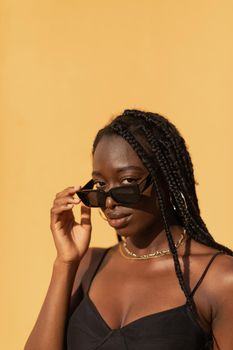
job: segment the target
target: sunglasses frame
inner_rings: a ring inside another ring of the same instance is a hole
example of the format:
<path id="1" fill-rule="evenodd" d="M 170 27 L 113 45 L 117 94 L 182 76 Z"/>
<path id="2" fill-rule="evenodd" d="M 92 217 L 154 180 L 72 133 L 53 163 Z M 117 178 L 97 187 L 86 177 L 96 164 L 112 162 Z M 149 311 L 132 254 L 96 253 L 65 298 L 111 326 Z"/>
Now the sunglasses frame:
<path id="1" fill-rule="evenodd" d="M 85 184 L 82 188 L 82 189 L 76 192 L 76 193 L 81 200 L 86 206 L 91 207 L 103 207 L 105 206 L 95 205 L 90 205 L 89 200 L 87 197 L 87 194 L 92 193 L 99 193 L 104 194 L 104 204 L 106 201 L 107 196 L 111 196 L 117 203 L 125 205 L 133 204 L 139 201 L 142 193 L 153 183 L 152 177 L 149 173 L 147 176 L 138 183 L 130 185 L 131 184 L 127 185 L 117 186 L 112 188 L 108 191 L 105 191 L 101 189 L 91 189 L 94 185 L 94 181 L 92 179 Z M 134 189 L 135 193 L 135 196 L 138 196 L 137 200 L 133 202 L 120 202 L 115 198 L 114 197 L 114 193 L 115 189 L 124 189 L 129 188 Z"/>

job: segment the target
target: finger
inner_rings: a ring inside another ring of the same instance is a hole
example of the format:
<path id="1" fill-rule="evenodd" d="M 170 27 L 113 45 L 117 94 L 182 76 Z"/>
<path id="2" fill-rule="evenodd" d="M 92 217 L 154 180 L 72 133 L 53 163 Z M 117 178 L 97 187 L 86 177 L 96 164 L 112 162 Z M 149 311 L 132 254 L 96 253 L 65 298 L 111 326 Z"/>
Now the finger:
<path id="1" fill-rule="evenodd" d="M 80 186 L 71 186 L 56 194 L 56 198 L 60 198 L 68 195 L 73 195 L 82 187 Z"/>
<path id="2" fill-rule="evenodd" d="M 58 198 L 54 200 L 54 207 L 62 206 L 63 205 L 67 205 L 68 203 L 73 204 L 79 204 L 81 202 L 80 198 L 74 198 L 71 196 L 68 196 L 64 197 Z"/>
<path id="3" fill-rule="evenodd" d="M 62 213 L 66 211 L 71 211 L 74 206 L 74 204 L 70 203 L 66 204 L 68 205 L 64 205 L 57 207 L 53 207 L 51 210 L 51 223 L 54 224 L 57 222 L 58 216 Z"/>
<path id="4" fill-rule="evenodd" d="M 80 222 L 81 226 L 86 227 L 91 227 L 91 208 L 88 207 L 84 205 L 81 205 L 81 217 Z"/>

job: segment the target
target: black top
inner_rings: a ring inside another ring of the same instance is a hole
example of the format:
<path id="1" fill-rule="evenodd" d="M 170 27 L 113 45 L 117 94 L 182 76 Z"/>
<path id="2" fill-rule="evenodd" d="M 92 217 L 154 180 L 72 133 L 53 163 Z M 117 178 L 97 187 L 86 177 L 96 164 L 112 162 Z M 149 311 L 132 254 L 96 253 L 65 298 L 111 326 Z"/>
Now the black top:
<path id="1" fill-rule="evenodd" d="M 67 350 L 164 350 L 203 350 L 212 349 L 212 340 L 211 334 L 206 334 L 189 308 L 186 304 L 167 310 L 142 317 L 118 329 L 111 329 L 106 323 L 91 300 L 86 292 L 70 319 L 68 324 L 67 335 Z M 212 257 L 196 285 L 191 294 L 193 296 L 206 274 L 215 257 L 223 252 L 219 252 L 212 256 Z M 88 290 L 93 279 L 103 259 L 109 248 L 104 250 L 100 260 L 90 280 Z"/>

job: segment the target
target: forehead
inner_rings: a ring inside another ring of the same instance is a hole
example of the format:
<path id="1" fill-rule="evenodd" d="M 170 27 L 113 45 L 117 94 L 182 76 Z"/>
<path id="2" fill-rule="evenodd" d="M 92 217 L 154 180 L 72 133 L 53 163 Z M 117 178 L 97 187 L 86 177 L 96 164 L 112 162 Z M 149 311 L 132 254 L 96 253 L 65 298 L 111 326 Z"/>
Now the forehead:
<path id="1" fill-rule="evenodd" d="M 115 135 L 103 136 L 99 142 L 95 150 L 93 157 L 93 171 L 100 172 L 100 173 L 105 172 L 112 170 L 117 170 L 129 166 L 134 166 L 138 168 L 138 171 L 144 172 L 146 169 L 140 159 L 136 153 L 128 143 L 122 137 Z"/>

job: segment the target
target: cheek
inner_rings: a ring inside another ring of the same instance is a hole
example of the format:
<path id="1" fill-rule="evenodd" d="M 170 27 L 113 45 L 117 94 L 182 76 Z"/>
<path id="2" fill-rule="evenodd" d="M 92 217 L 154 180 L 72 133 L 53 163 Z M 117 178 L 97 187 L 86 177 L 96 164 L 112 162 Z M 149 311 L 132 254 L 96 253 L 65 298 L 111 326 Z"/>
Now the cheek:
<path id="1" fill-rule="evenodd" d="M 149 213 L 156 217 L 160 214 L 160 210 L 158 200 L 155 194 L 150 194 L 152 195 L 142 195 L 141 199 L 137 206 L 134 208 L 143 213 Z"/>
<path id="2" fill-rule="evenodd" d="M 160 217 L 161 217 L 160 212 L 156 206 L 152 207 L 154 208 L 150 208 L 150 210 L 142 209 L 144 210 L 135 210 L 135 212 L 133 213 L 132 224 L 134 221 L 136 225 L 141 226 L 146 226 L 149 224 L 154 224 L 159 221 Z"/>
<path id="3" fill-rule="evenodd" d="M 140 203 L 140 207 L 134 208 L 133 210 L 133 214 L 132 219 L 129 226 L 127 228 L 128 234 L 136 234 L 145 233 L 145 231 L 149 230 L 156 225 L 161 222 L 161 215 L 158 203 L 155 199 L 155 197 L 152 201 L 151 197 L 146 197 L 148 198 L 144 200 Z"/>

